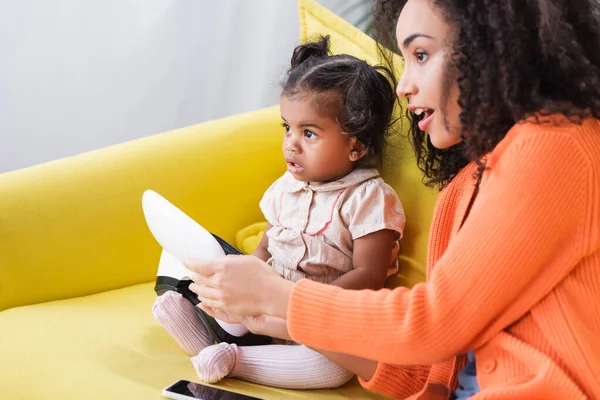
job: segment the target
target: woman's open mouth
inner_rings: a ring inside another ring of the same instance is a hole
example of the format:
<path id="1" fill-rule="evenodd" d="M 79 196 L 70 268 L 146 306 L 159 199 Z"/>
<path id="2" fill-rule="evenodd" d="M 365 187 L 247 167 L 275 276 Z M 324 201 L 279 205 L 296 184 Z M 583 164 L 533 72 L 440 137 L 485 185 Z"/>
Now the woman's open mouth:
<path id="1" fill-rule="evenodd" d="M 416 109 L 414 113 L 418 117 L 416 118 L 421 118 L 418 123 L 419 128 L 420 130 L 425 132 L 429 126 L 432 121 L 435 110 L 431 109 Z"/>

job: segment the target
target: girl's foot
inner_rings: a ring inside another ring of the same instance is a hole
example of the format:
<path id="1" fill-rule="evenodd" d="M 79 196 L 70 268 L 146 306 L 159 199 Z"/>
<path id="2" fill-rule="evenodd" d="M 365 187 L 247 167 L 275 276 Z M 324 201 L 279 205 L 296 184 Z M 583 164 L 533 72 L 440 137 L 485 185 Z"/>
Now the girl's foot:
<path id="1" fill-rule="evenodd" d="M 192 363 L 200 379 L 205 382 L 210 383 L 215 383 L 227 376 L 232 372 L 235 366 L 238 348 L 236 344 L 220 343 L 205 348 L 196 356 L 191 358 Z"/>

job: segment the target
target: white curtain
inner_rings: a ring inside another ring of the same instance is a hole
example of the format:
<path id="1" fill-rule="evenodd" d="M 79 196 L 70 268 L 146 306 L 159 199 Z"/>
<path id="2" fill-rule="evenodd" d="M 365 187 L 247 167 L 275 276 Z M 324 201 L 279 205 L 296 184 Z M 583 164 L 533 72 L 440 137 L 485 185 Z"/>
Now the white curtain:
<path id="1" fill-rule="evenodd" d="M 0 0 L 0 173 L 75 154 L 136 138 L 216 118 L 277 104 L 280 89 L 279 82 L 287 68 L 292 49 L 298 42 L 297 0 Z M 338 0 L 321 1 L 328 7 L 346 7 L 346 2 Z"/>

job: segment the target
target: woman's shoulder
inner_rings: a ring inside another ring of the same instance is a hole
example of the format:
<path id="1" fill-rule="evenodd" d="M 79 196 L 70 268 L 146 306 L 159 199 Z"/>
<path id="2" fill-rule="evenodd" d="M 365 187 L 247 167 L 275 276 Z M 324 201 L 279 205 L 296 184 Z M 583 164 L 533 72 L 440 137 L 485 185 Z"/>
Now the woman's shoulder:
<path id="1" fill-rule="evenodd" d="M 600 121 L 593 117 L 587 117 L 579 121 L 569 119 L 562 115 L 554 115 L 533 117 L 519 122 L 512 127 L 499 145 L 503 142 L 510 144 L 513 142 L 524 141 L 534 143 L 552 142 L 559 141 L 563 138 L 567 137 L 574 143 L 585 143 L 595 148 L 600 148 Z"/>
<path id="2" fill-rule="evenodd" d="M 563 158 L 568 159 L 565 155 L 576 155 L 592 169 L 600 169 L 600 121 L 592 117 L 588 117 L 580 121 L 572 121 L 561 115 L 552 115 L 544 117 L 532 118 L 520 122 L 514 125 L 502 140 L 487 157 L 487 166 L 491 168 L 502 158 L 527 158 L 533 164 L 536 160 L 548 157 L 553 158 L 555 162 L 561 163 Z M 565 164 L 565 171 L 571 167 Z"/>

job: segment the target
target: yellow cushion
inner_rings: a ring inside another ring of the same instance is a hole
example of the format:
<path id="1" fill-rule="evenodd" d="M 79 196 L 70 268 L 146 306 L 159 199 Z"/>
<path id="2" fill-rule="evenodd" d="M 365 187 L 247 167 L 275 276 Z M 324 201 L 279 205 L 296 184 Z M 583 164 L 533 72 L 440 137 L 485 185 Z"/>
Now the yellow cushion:
<path id="1" fill-rule="evenodd" d="M 247 254 L 252 254 L 258 245 L 264 233 L 267 223 L 265 222 L 259 222 L 246 227 L 236 233 L 236 241 L 237 247 L 242 253 Z"/>
<path id="2" fill-rule="evenodd" d="M 188 357 L 153 318 L 150 308 L 155 297 L 152 284 L 142 284 L 90 296 L 11 309 L 0 313 L 0 353 L 2 357 L 2 372 L 0 376 L 0 399 L 162 399 L 161 390 L 178 379 L 198 381 Z M 360 388 L 356 381 L 335 390 L 289 391 L 265 387 L 227 378 L 219 386 L 265 399 L 292 399 L 296 398 L 325 399 L 384 399 Z"/>

